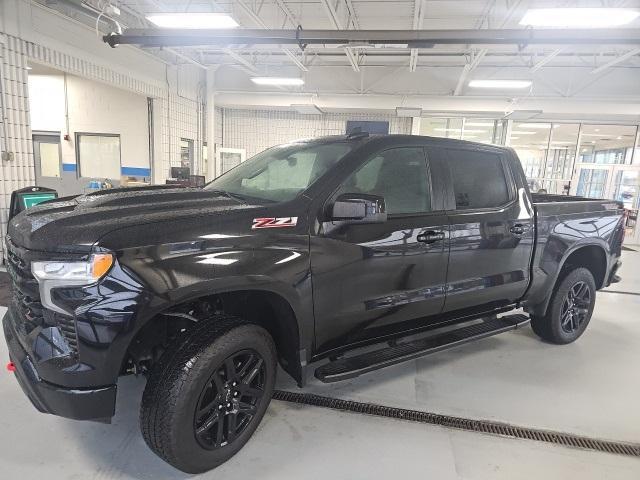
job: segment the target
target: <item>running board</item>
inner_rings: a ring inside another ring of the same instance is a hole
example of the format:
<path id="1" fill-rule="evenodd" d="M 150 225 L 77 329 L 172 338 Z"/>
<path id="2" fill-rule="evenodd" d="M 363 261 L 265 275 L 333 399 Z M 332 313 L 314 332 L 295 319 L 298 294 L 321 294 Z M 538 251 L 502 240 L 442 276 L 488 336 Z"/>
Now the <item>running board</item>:
<path id="1" fill-rule="evenodd" d="M 402 343 L 397 343 L 385 348 L 350 357 L 341 358 L 324 365 L 315 370 L 315 377 L 325 383 L 329 383 L 354 378 L 362 374 L 452 348 L 470 342 L 518 328 L 529 323 L 529 317 L 522 314 L 513 314 L 498 318 L 494 317 L 485 318 L 481 323 L 477 323 L 418 340 Z"/>

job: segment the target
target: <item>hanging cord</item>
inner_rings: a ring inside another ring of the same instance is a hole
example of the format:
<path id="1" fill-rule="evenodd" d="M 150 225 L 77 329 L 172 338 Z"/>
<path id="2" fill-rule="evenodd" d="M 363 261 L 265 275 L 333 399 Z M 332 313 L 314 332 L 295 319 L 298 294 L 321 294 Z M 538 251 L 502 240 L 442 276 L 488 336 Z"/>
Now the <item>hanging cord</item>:
<path id="1" fill-rule="evenodd" d="M 301 35 L 303 29 L 301 25 L 299 24 L 296 29 L 296 39 L 298 43 L 298 45 L 303 53 L 307 46 L 307 44 L 302 42 L 300 38 L 300 33 Z"/>

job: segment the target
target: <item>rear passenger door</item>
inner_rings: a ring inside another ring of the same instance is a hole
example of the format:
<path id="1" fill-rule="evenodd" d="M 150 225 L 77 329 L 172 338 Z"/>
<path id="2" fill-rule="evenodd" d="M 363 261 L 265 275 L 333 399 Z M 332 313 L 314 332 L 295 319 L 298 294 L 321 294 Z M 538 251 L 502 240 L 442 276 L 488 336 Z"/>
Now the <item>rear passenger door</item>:
<path id="1" fill-rule="evenodd" d="M 505 153 L 497 149 L 474 147 L 469 149 L 459 148 L 438 148 L 433 156 L 446 165 L 448 174 L 446 199 L 450 233 L 450 253 L 447 280 L 447 290 L 444 311 L 449 312 L 462 309 L 490 308 L 514 302 L 523 295 L 529 283 L 529 268 L 534 236 L 533 220 L 524 185 L 517 187 Z"/>

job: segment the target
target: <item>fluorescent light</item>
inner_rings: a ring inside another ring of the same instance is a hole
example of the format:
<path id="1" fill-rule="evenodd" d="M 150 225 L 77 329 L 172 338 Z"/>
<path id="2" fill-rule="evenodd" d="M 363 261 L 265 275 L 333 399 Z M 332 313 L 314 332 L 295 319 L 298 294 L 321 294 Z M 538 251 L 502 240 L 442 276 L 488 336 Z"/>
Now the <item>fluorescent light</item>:
<path id="1" fill-rule="evenodd" d="M 518 89 L 530 87 L 532 84 L 532 82 L 528 80 L 473 80 L 469 82 L 468 86 L 472 88 L 491 88 L 514 89 Z"/>
<path id="2" fill-rule="evenodd" d="M 321 114 L 324 112 L 314 104 L 291 104 L 290 106 L 298 113 L 308 115 L 312 114 L 317 115 Z"/>
<path id="3" fill-rule="evenodd" d="M 465 122 L 465 128 L 466 126 L 483 127 L 493 127 L 495 123 L 491 122 Z"/>
<path id="4" fill-rule="evenodd" d="M 207 29 L 215 29 L 234 28 L 240 25 L 230 16 L 226 14 L 206 12 L 204 13 L 195 13 L 179 12 L 177 13 L 160 13 L 149 15 L 145 18 L 159 27 L 166 28 Z"/>
<path id="5" fill-rule="evenodd" d="M 485 130 L 471 129 L 464 129 L 464 130 L 463 134 L 472 133 L 487 133 L 487 131 Z M 443 132 L 450 132 L 448 131 L 460 132 L 460 129 L 435 128 L 434 131 Z"/>
<path id="6" fill-rule="evenodd" d="M 610 27 L 628 24 L 640 16 L 640 12 L 634 9 L 618 8 L 536 8 L 534 9 L 528 9 L 520 23 L 522 25 L 544 27 Z"/>
<path id="7" fill-rule="evenodd" d="M 517 125 L 520 127 L 532 129 L 550 129 L 551 127 L 549 123 L 521 123 Z"/>
<path id="8" fill-rule="evenodd" d="M 538 132 L 530 131 L 513 131 L 510 133 L 517 135 L 533 135 L 537 133 Z"/>
<path id="9" fill-rule="evenodd" d="M 399 117 L 420 117 L 422 113 L 422 109 L 418 107 L 396 107 L 396 115 Z"/>
<path id="10" fill-rule="evenodd" d="M 292 77 L 254 77 L 250 80 L 258 85 L 279 86 L 298 86 L 304 84 L 304 80 L 300 78 Z"/>

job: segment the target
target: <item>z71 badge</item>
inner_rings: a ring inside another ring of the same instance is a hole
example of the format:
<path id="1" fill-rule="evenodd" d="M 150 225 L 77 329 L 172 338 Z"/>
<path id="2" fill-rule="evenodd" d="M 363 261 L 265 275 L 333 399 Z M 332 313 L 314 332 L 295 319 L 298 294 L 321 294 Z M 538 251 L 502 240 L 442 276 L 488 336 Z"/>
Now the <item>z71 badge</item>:
<path id="1" fill-rule="evenodd" d="M 252 229 L 281 228 L 292 227 L 296 226 L 298 217 L 270 217 L 266 218 L 254 218 L 253 221 Z"/>

